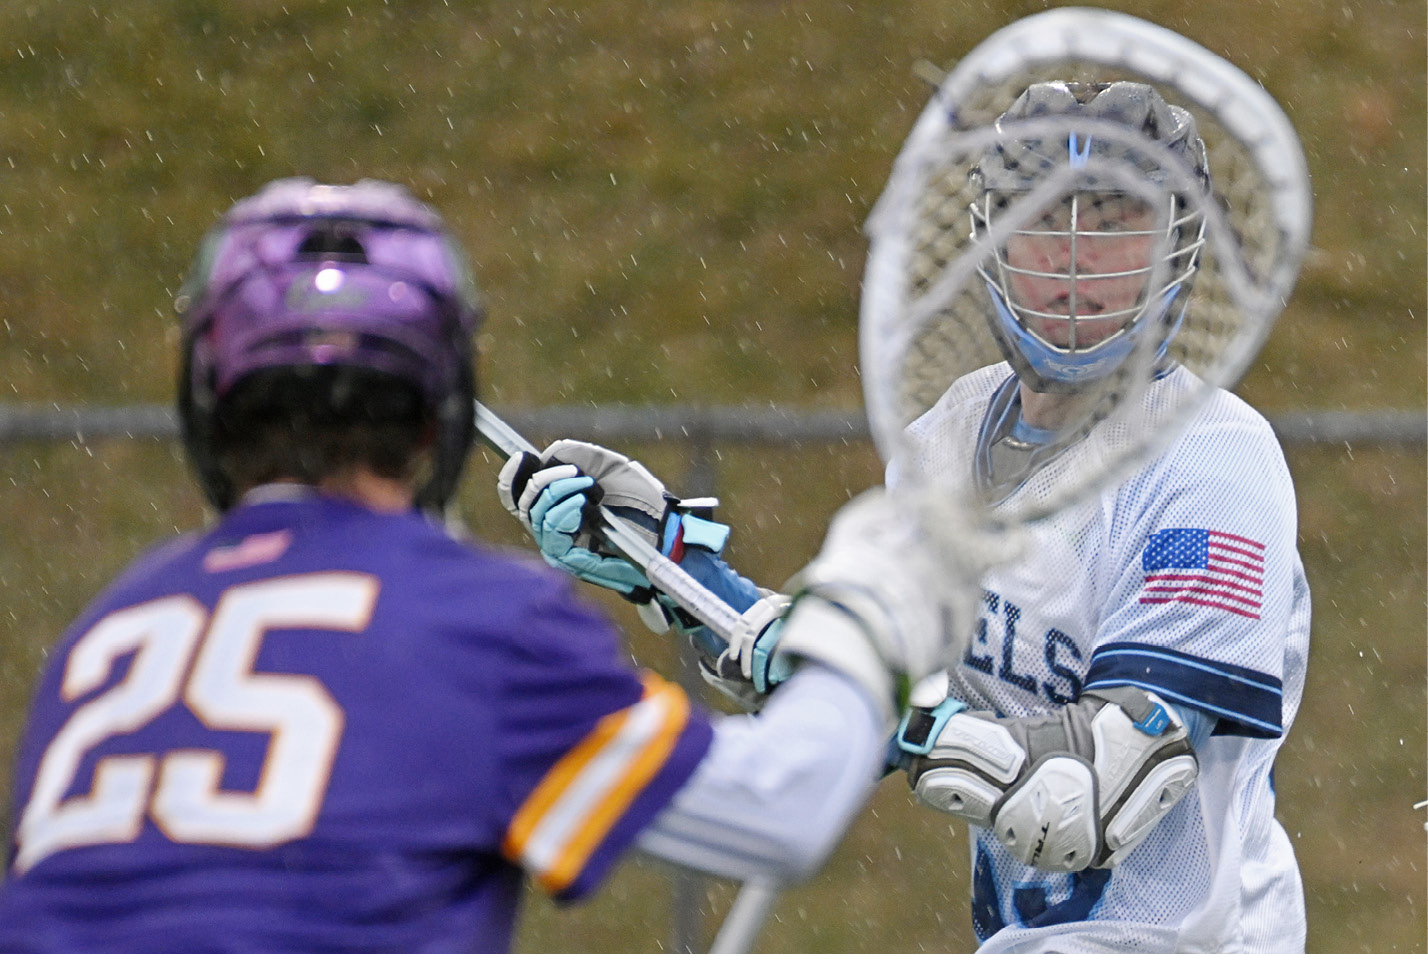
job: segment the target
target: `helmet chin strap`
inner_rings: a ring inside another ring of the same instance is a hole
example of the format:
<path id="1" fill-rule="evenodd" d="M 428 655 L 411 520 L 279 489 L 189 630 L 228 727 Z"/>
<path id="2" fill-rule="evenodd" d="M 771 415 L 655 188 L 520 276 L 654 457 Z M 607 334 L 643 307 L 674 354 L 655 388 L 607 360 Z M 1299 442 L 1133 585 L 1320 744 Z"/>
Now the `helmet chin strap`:
<path id="1" fill-rule="evenodd" d="M 1182 286 L 1178 284 L 1166 289 L 1157 303 L 1146 308 L 1126 333 L 1106 342 L 1105 347 L 1092 351 L 1065 354 L 1027 329 L 1015 316 L 995 283 L 987 280 L 986 285 L 995 314 L 992 320 L 996 338 L 1006 359 L 1012 364 L 1025 386 L 1039 393 L 1068 393 L 1110 374 L 1134 352 L 1141 338 L 1150 329 L 1162 323 L 1182 291 Z M 1154 359 L 1157 367 L 1165 363 L 1169 343 L 1184 320 L 1186 308 L 1183 304 L 1162 330 Z"/>

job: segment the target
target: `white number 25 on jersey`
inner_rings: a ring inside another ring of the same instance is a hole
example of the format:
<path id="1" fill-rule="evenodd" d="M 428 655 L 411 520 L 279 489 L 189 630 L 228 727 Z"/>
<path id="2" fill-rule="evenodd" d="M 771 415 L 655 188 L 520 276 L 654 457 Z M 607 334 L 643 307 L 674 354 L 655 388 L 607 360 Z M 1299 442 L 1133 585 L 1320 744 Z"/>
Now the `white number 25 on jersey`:
<path id="1" fill-rule="evenodd" d="M 359 633 L 368 625 L 380 586 L 375 578 L 351 573 L 323 573 L 269 580 L 232 587 L 221 596 L 211 616 L 190 596 L 176 595 L 120 610 L 101 619 L 76 642 L 66 662 L 60 692 L 66 703 L 104 684 L 119 657 L 134 654 L 129 670 L 118 683 L 76 709 L 44 752 L 17 833 L 17 874 L 57 851 L 81 845 L 133 841 L 147 816 L 173 841 L 265 848 L 309 833 L 326 794 L 331 766 L 344 728 L 345 714 L 320 682 L 309 675 L 255 673 L 251 668 L 268 629 L 309 628 Z M 204 725 L 215 730 L 262 732 L 271 737 L 257 788 L 250 792 L 223 791 L 224 757 L 219 751 L 193 749 L 102 758 L 96 763 L 89 792 L 65 798 L 86 753 L 109 737 L 138 730 L 180 700 Z"/>

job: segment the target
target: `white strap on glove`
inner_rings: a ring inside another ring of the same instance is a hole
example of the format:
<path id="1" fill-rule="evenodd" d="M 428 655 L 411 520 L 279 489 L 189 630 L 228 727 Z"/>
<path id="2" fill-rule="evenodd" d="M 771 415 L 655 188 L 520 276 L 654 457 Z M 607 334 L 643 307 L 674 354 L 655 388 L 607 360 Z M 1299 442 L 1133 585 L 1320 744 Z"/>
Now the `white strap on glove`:
<path id="1" fill-rule="evenodd" d="M 912 683 L 959 660 L 970 638 L 985 564 L 977 554 L 984 551 L 969 529 L 966 552 L 957 551 L 955 540 L 935 545 L 921 530 L 920 515 L 908 507 L 896 505 L 885 490 L 874 488 L 845 505 L 834 518 L 820 553 L 795 579 L 799 593 L 778 641 L 777 655 L 811 659 L 842 672 L 865 687 L 891 723 L 900 711 Z"/>
<path id="2" fill-rule="evenodd" d="M 762 589 L 762 597 L 740 616 L 737 629 L 718 663 L 719 670 L 736 669 L 744 679 L 753 683 L 761 692 L 768 692 L 781 678 L 769 679 L 769 672 L 779 635 L 777 624 L 787 615 L 793 599 L 784 594 Z"/>
<path id="3" fill-rule="evenodd" d="M 919 801 L 992 831 L 1019 861 L 1044 870 L 1064 872 L 1113 867 L 1133 850 L 1186 793 L 1198 774 L 1198 764 L 1181 721 L 1156 695 L 1131 686 L 1087 692 L 1081 700 L 1048 716 L 1006 719 L 984 712 L 965 712 L 959 703 L 912 711 L 899 729 L 896 745 L 908 755 L 907 772 Z"/>
<path id="4" fill-rule="evenodd" d="M 776 655 L 783 622 L 792 602 L 791 596 L 768 590 L 761 590 L 761 598 L 742 614 L 731 640 L 715 653 L 711 652 L 712 646 L 698 639 L 690 639 L 697 652 L 700 673 L 705 682 L 749 712 L 760 709 L 773 689 L 792 675 L 792 666 L 788 656 Z"/>

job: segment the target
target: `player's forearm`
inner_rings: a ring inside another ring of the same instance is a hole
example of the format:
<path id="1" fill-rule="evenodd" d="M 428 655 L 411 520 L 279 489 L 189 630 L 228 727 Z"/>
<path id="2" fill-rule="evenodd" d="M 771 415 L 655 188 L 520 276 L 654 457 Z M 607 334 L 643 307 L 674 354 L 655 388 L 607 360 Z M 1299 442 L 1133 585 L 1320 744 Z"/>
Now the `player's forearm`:
<path id="1" fill-rule="evenodd" d="M 685 866 L 736 879 L 764 876 L 785 880 L 805 877 L 823 860 L 872 789 L 883 763 L 887 741 L 879 710 L 860 687 L 842 675 L 818 666 L 808 666 L 780 688 L 758 717 L 728 717 L 717 724 L 715 740 L 703 763 L 671 804 L 640 837 L 643 851 Z"/>

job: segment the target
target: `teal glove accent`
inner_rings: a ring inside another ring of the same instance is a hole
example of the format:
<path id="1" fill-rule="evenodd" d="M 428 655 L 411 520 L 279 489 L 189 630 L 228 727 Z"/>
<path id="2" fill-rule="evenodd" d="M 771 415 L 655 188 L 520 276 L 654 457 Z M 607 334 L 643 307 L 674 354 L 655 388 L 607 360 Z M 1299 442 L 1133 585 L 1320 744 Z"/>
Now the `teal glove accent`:
<path id="1" fill-rule="evenodd" d="M 639 590 L 649 590 L 651 584 L 641 570 L 621 557 L 604 556 L 576 544 L 584 526 L 589 502 L 585 492 L 596 483 L 592 477 L 581 475 L 553 481 L 530 508 L 531 531 L 546 562 L 583 580 L 629 596 Z"/>
<path id="2" fill-rule="evenodd" d="M 949 696 L 931 709 L 914 707 L 905 712 L 889 746 L 888 770 L 906 768 L 915 756 L 928 756 L 950 717 L 968 708 L 966 704 Z"/>
<path id="3" fill-rule="evenodd" d="M 709 551 L 715 555 L 721 554 L 731 532 L 729 526 L 689 514 L 681 514 L 678 521 L 679 527 L 682 532 L 682 540 L 685 547 L 697 546 Z M 665 537 L 672 537 L 667 530 Z M 671 519 L 667 524 L 675 524 Z M 669 549 L 663 551 L 668 555 Z"/>
<path id="4" fill-rule="evenodd" d="M 779 684 L 790 678 L 794 670 L 794 665 L 788 656 L 777 656 L 775 653 L 784 623 L 784 619 L 777 619 L 754 642 L 751 659 L 751 679 L 756 690 L 760 693 L 766 694 Z"/>

